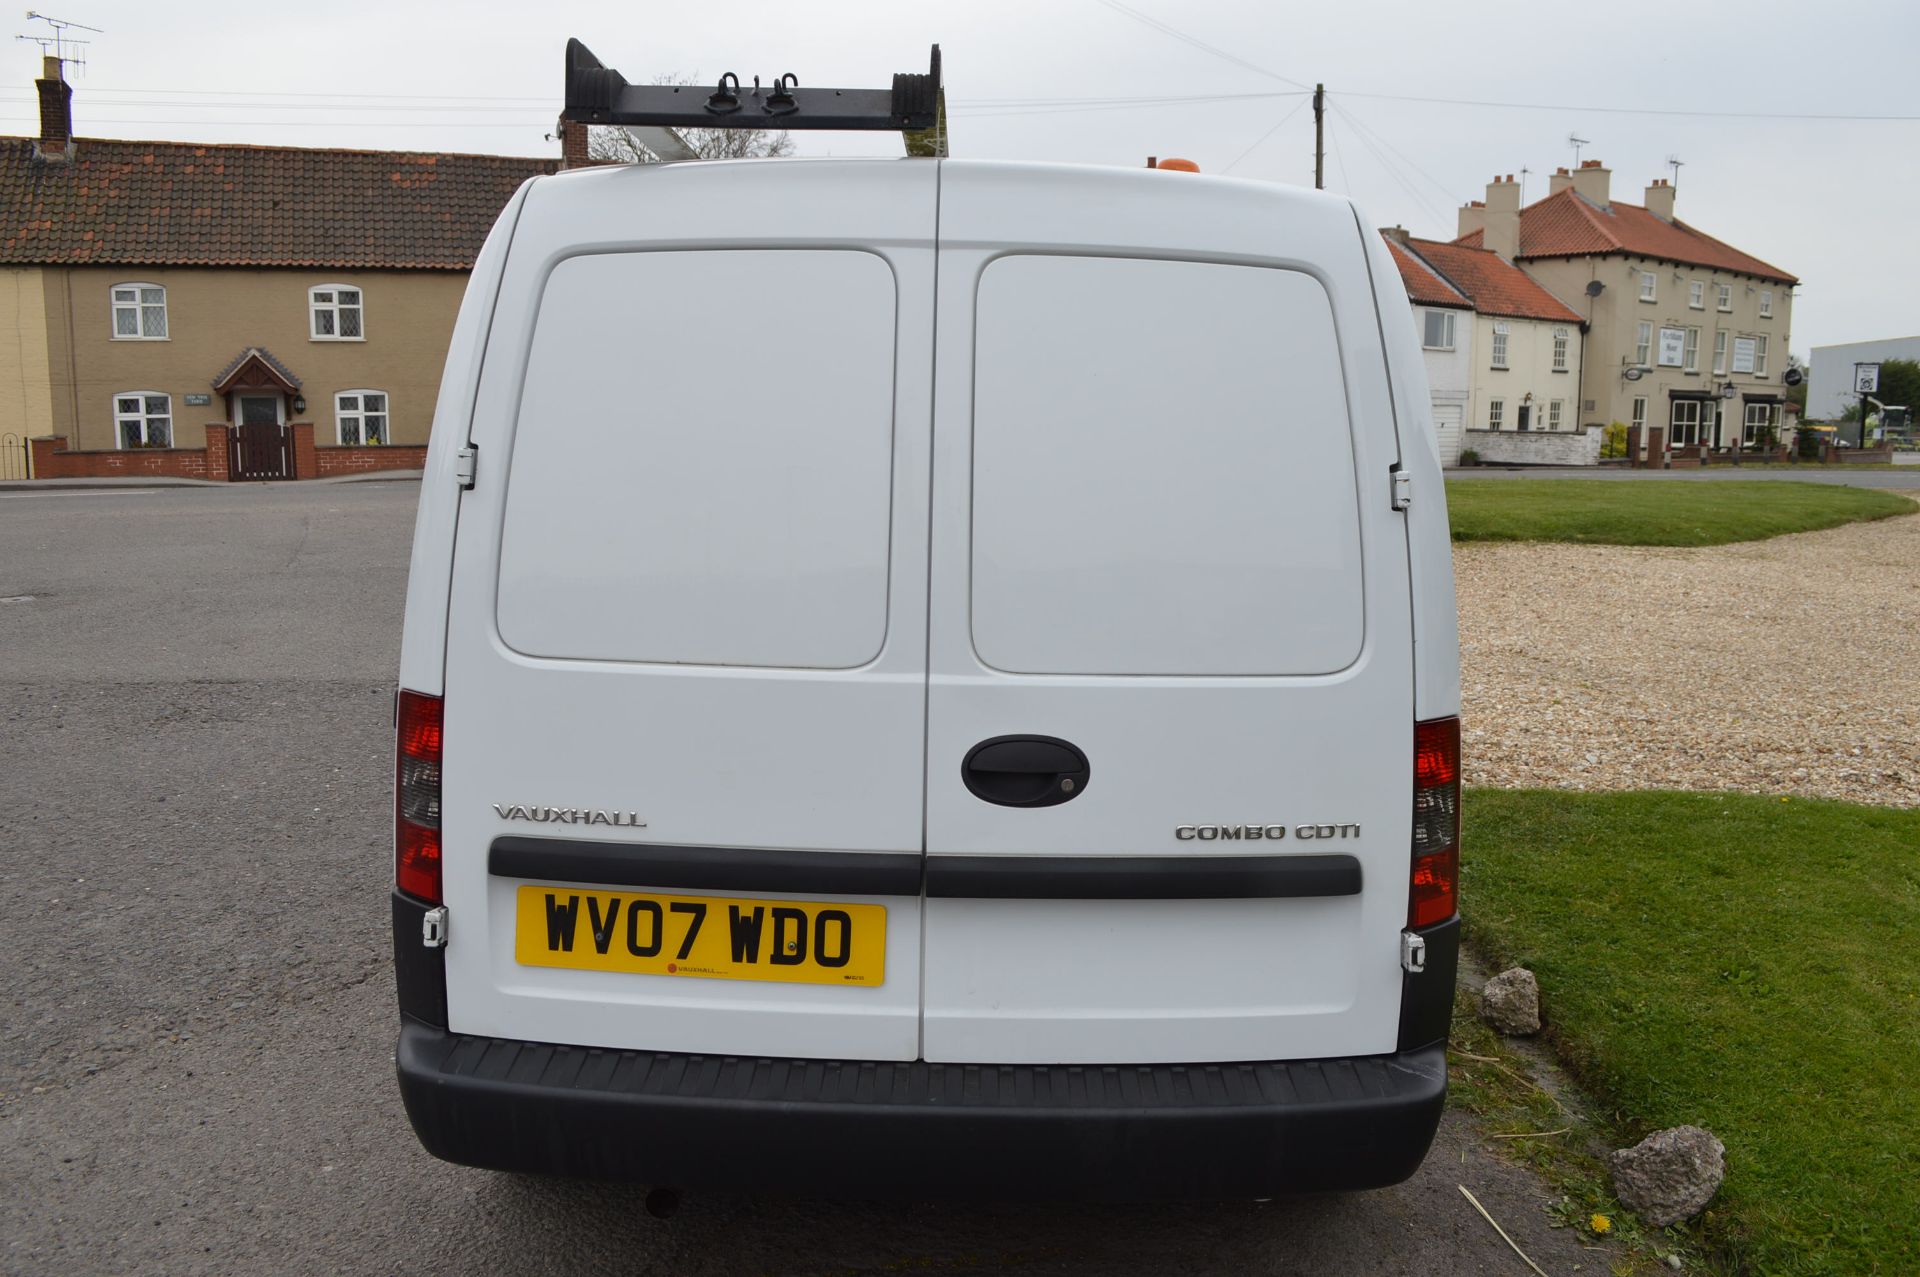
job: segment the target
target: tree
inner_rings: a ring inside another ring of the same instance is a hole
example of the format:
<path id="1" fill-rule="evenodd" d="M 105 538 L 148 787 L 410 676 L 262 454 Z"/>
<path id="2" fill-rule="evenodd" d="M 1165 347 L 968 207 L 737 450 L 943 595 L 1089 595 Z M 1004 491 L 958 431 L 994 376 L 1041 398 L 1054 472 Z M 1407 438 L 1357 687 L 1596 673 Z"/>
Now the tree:
<path id="1" fill-rule="evenodd" d="M 725 159 L 779 157 L 794 154 L 796 147 L 786 130 L 682 128 L 675 131 L 701 159 Z M 589 156 L 596 160 L 626 163 L 658 163 L 658 158 L 638 145 L 623 128 L 594 126 L 589 132 Z M 669 75 L 656 78 L 655 84 L 691 86 L 697 82 L 691 77 Z"/>
<path id="2" fill-rule="evenodd" d="M 1880 368 L 1879 389 L 1870 396 L 1884 405 L 1920 408 L 1920 361 L 1899 359 L 1883 360 Z M 1847 407 L 1842 419 L 1848 421 L 1859 420 L 1859 401 L 1857 397 Z"/>
<path id="3" fill-rule="evenodd" d="M 1790 352 L 1787 357 L 1787 368 L 1799 370 L 1803 378 L 1799 385 L 1785 387 L 1784 399 L 1796 407 L 1804 419 L 1810 378 L 1810 369 L 1804 360 Z"/>

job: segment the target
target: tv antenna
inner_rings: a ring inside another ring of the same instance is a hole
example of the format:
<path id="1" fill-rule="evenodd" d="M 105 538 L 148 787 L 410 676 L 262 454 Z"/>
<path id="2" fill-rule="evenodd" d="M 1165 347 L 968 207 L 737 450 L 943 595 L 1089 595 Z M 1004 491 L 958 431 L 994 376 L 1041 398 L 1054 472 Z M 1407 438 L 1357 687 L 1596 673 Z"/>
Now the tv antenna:
<path id="1" fill-rule="evenodd" d="M 1590 140 L 1581 138 L 1570 132 L 1567 139 L 1568 144 L 1574 149 L 1574 168 L 1578 169 L 1580 162 L 1580 149 L 1585 145 L 1590 144 Z"/>
<path id="2" fill-rule="evenodd" d="M 44 56 L 52 56 L 62 62 L 85 68 L 86 56 L 83 50 L 92 42 L 69 34 L 73 30 L 104 34 L 102 29 L 30 10 L 25 14 L 28 20 L 46 23 L 50 31 L 15 35 L 15 39 L 39 44 Z"/>
<path id="3" fill-rule="evenodd" d="M 1526 182 L 1531 170 L 1527 167 L 1523 165 L 1519 170 L 1520 180 L 1520 198 L 1522 206 L 1525 207 L 1525 200 Z"/>
<path id="4" fill-rule="evenodd" d="M 1672 184 L 1677 190 L 1679 170 L 1687 163 L 1679 158 L 1677 154 L 1671 154 L 1666 158 L 1666 163 L 1673 171 Z"/>

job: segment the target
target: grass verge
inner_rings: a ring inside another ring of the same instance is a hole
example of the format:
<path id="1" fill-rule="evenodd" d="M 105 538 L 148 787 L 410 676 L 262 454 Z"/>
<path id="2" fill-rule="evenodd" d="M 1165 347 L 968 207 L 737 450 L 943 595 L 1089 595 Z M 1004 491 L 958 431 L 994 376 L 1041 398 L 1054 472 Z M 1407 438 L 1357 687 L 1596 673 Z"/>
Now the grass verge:
<path id="1" fill-rule="evenodd" d="M 1705 546 L 1760 539 L 1915 512 L 1915 502 L 1894 492 L 1833 485 L 1770 480 L 1701 481 L 1697 482 L 1570 479 L 1448 480 L 1446 484 L 1454 541 L 1540 541 L 1653 546 Z"/>
<path id="2" fill-rule="evenodd" d="M 1785 1274 L 1920 1273 L 1920 1166 L 1912 1120 L 1920 1049 L 1920 949 L 1913 926 L 1920 899 L 1920 812 L 1742 795 L 1474 790 L 1466 803 L 1464 894 L 1469 943 L 1493 965 L 1528 965 L 1541 979 L 1552 1047 L 1602 1108 L 1593 1116 L 1620 1142 L 1681 1122 L 1706 1126 L 1728 1147 L 1728 1181 L 1700 1222 L 1666 1232 L 1668 1240 L 1701 1244 L 1730 1270 Z M 1597 1172 L 1574 1153 L 1560 1171 L 1579 1188 Z M 1588 1199 L 1605 1192 L 1599 1183 L 1584 1184 Z"/>

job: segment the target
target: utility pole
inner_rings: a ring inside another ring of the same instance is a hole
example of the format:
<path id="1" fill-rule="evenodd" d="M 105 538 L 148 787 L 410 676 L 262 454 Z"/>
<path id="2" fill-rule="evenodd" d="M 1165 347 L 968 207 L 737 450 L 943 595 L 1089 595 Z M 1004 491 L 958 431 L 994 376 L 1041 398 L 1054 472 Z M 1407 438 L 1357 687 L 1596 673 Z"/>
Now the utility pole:
<path id="1" fill-rule="evenodd" d="M 1312 101 L 1315 131 L 1314 182 L 1315 190 L 1324 189 L 1324 84 L 1316 83 Z"/>

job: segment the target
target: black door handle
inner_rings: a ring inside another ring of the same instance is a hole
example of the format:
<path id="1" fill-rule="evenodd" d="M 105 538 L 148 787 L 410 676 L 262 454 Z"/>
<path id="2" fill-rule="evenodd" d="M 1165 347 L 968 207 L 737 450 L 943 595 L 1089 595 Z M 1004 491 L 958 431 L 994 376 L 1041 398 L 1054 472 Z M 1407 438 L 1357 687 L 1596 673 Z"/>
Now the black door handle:
<path id="1" fill-rule="evenodd" d="M 1031 735 L 1011 735 L 992 738 L 973 746 L 962 763 L 962 779 L 969 791 L 986 802 L 1015 807 L 1044 807 L 1066 802 L 1084 791 L 1091 771 L 1085 755 L 1075 746 L 1059 738 Z"/>

